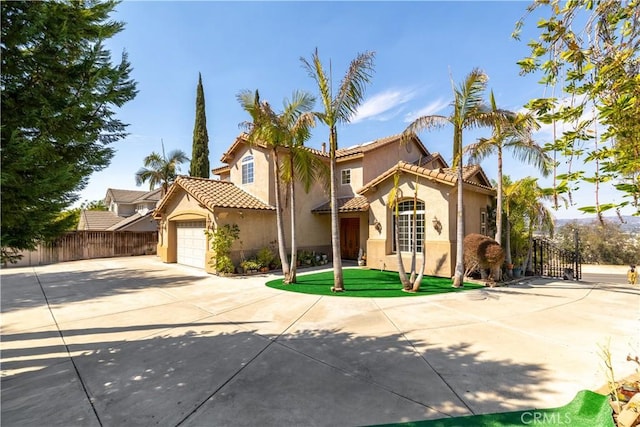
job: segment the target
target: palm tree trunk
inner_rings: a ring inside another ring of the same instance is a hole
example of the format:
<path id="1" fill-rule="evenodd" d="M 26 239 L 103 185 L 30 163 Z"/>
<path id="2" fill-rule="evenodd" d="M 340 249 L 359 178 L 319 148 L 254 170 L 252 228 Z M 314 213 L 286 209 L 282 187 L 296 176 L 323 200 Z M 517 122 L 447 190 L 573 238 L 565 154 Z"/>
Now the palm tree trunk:
<path id="1" fill-rule="evenodd" d="M 463 244 L 464 236 L 464 220 L 463 197 L 463 171 L 462 160 L 461 156 L 458 160 L 458 175 L 457 179 L 458 183 L 457 188 L 457 212 L 456 255 L 456 264 L 453 282 L 453 287 L 463 287 L 464 269 L 464 265 L 463 261 L 464 253 L 464 248 Z"/>
<path id="2" fill-rule="evenodd" d="M 330 193 L 331 217 L 331 233 L 334 280 L 334 285 L 332 289 L 335 292 L 341 292 L 345 290 L 344 288 L 341 257 L 339 219 L 338 210 L 336 158 L 337 140 L 337 132 L 335 126 L 330 129 Z"/>
<path id="3" fill-rule="evenodd" d="M 420 289 L 422 279 L 423 279 L 426 262 L 426 248 L 423 242 L 423 251 L 421 263 L 420 270 L 419 270 L 414 282 L 412 284 L 412 291 L 417 293 Z"/>
<path id="4" fill-rule="evenodd" d="M 275 198 L 277 235 L 278 245 L 282 268 L 285 279 L 289 276 L 290 272 L 289 265 L 287 259 L 284 229 L 283 218 L 280 197 L 280 169 L 277 148 L 273 148 L 274 173 L 275 185 Z"/>
<path id="5" fill-rule="evenodd" d="M 511 243 L 510 232 L 511 228 L 508 216 L 505 221 L 506 226 L 505 235 L 506 233 L 505 240 L 505 253 L 506 257 L 505 261 L 507 265 L 507 276 L 511 278 L 513 275 L 513 269 L 511 251 Z"/>
<path id="6" fill-rule="evenodd" d="M 396 211 L 395 218 L 395 241 L 396 253 L 398 265 L 398 270 L 399 278 L 403 287 L 403 290 L 407 291 L 411 289 L 411 284 L 407 278 L 406 272 L 404 266 L 400 248 L 399 229 L 399 219 L 398 212 L 397 199 L 395 207 Z"/>
<path id="7" fill-rule="evenodd" d="M 500 145 L 497 150 L 498 154 L 498 165 L 497 188 L 497 195 L 496 222 L 496 226 L 495 241 L 500 245 L 502 245 L 502 208 L 503 198 L 502 191 L 503 185 L 502 181 L 503 169 L 503 162 L 502 149 Z"/>
<path id="8" fill-rule="evenodd" d="M 412 255 L 410 269 L 410 276 L 409 281 L 412 286 L 416 278 L 416 264 L 417 242 L 417 189 L 417 185 L 414 193 L 413 206 L 412 236 Z"/>
<path id="9" fill-rule="evenodd" d="M 297 273 L 297 251 L 296 232 L 295 228 L 296 223 L 295 204 L 295 192 L 294 177 L 292 172 L 289 185 L 290 187 L 290 206 L 291 228 L 291 261 L 289 277 L 285 282 L 286 284 L 296 283 L 297 279 L 296 275 Z M 293 172 L 293 158 L 290 154 L 291 170 Z"/>

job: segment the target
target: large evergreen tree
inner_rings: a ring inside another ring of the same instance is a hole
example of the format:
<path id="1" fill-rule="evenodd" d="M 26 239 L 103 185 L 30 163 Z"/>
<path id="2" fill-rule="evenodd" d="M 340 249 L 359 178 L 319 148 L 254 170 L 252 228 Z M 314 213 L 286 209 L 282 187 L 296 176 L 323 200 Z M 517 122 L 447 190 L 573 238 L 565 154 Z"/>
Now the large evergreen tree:
<path id="1" fill-rule="evenodd" d="M 196 115 L 193 135 L 192 156 L 190 167 L 190 176 L 199 177 L 209 178 L 210 174 L 209 154 L 208 141 L 209 142 L 206 124 L 205 103 L 201 74 L 199 72 L 199 79 L 197 88 L 196 105 Z"/>
<path id="2" fill-rule="evenodd" d="M 3 262 L 18 250 L 34 248 L 37 241 L 54 237 L 68 226 L 58 214 L 78 198 L 77 192 L 85 186 L 91 173 L 105 168 L 114 154 L 110 144 L 124 137 L 126 125 L 115 117 L 115 109 L 136 97 L 136 84 L 130 77 L 131 68 L 125 52 L 117 63 L 112 63 L 110 51 L 104 47 L 104 42 L 122 30 L 124 25 L 109 18 L 118 2 L 114 1 L 85 1 L 28 2 L 1 2 L 1 107 L 2 111 L 1 144 L 2 227 L 1 236 L 1 253 Z"/>

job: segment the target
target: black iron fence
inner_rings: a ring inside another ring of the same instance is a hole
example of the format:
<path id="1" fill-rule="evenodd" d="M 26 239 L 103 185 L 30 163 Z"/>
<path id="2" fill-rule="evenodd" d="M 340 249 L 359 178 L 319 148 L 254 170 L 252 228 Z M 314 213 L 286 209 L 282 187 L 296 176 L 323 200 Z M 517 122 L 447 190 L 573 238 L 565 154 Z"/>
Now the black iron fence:
<path id="1" fill-rule="evenodd" d="M 556 247 L 553 243 L 546 239 L 540 238 L 534 238 L 533 255 L 533 266 L 535 275 L 557 278 L 562 278 L 568 280 L 579 280 L 582 278 L 581 265 L 581 261 L 579 253 L 578 244 L 576 238 L 576 249 L 572 251 L 567 250 Z"/>

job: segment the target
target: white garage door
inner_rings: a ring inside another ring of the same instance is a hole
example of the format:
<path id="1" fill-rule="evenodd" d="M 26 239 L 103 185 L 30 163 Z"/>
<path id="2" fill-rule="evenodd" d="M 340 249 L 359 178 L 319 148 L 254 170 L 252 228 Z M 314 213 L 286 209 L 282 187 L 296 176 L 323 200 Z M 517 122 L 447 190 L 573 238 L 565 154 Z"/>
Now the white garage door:
<path id="1" fill-rule="evenodd" d="M 205 268 L 206 236 L 204 233 L 205 225 L 204 221 L 185 221 L 176 223 L 177 237 L 177 263 L 200 268 Z"/>

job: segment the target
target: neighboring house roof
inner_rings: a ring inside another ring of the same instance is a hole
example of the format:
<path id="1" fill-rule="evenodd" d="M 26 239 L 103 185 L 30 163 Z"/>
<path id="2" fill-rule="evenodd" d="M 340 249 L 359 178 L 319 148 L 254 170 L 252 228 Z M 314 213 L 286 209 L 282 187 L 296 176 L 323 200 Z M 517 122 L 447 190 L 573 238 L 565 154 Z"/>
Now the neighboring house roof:
<path id="1" fill-rule="evenodd" d="M 151 219 L 153 211 L 151 211 L 146 214 L 142 215 L 139 213 L 135 213 L 134 215 L 130 216 L 111 226 L 106 230 L 111 231 L 116 231 L 121 230 L 138 222 L 146 220 Z"/>
<path id="2" fill-rule="evenodd" d="M 179 176 L 160 203 L 157 207 L 155 212 L 161 212 L 167 204 L 176 194 L 180 188 L 190 194 L 204 207 L 210 210 L 217 208 L 229 208 L 263 210 L 275 210 L 275 208 L 263 202 L 230 182 L 202 178 L 183 176 Z"/>
<path id="3" fill-rule="evenodd" d="M 140 197 L 132 201 L 134 202 L 131 203 L 141 203 L 158 202 L 161 198 L 161 194 L 162 188 L 159 188 L 148 192 L 146 192 Z M 117 199 L 116 202 L 118 201 Z"/>
<path id="4" fill-rule="evenodd" d="M 88 230 L 93 231 L 106 230 L 125 219 L 124 217 L 118 216 L 114 213 L 110 211 L 96 211 L 82 210 L 80 214 L 80 218 L 77 229 L 80 230 Z"/>
<path id="5" fill-rule="evenodd" d="M 212 173 L 215 175 L 219 175 L 230 171 L 230 166 L 228 165 L 225 165 L 212 169 Z"/>
<path id="6" fill-rule="evenodd" d="M 366 197 L 360 196 L 353 197 L 348 197 L 338 198 L 338 212 L 361 212 L 369 210 L 369 204 Z M 314 213 L 329 213 L 331 209 L 330 201 L 327 202 L 311 210 Z"/>
<path id="7" fill-rule="evenodd" d="M 401 161 L 396 165 L 372 180 L 356 192 L 359 194 L 364 194 L 378 185 L 397 172 L 406 172 L 414 174 L 433 181 L 442 183 L 453 186 L 457 181 L 457 174 L 455 170 L 450 168 L 430 169 Z M 484 192 L 488 192 L 495 193 L 495 191 L 491 186 L 489 181 L 479 165 L 471 165 L 463 168 L 463 180 L 465 183 L 476 187 Z"/>
<path id="8" fill-rule="evenodd" d="M 116 189 L 108 188 L 106 194 L 105 201 L 108 206 L 108 201 L 113 201 L 117 203 L 133 203 L 137 200 L 144 197 L 151 192 L 147 191 L 131 190 Z"/>

